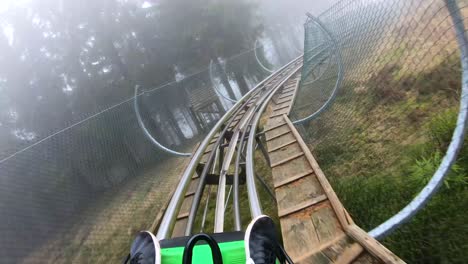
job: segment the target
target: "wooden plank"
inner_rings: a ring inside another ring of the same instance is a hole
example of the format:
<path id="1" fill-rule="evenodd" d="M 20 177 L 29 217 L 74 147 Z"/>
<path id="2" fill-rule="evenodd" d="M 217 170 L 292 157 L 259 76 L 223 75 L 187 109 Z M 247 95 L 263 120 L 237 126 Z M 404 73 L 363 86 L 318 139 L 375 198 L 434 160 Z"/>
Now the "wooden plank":
<path id="1" fill-rule="evenodd" d="M 345 212 L 344 208 L 339 200 L 318 164 L 300 135 L 294 126 L 286 115 L 283 116 L 290 129 L 292 133 L 298 141 L 298 142 L 302 149 L 306 157 L 313 169 L 315 173 L 330 201 L 337 215 L 339 221 L 344 228 L 349 225 L 348 221 L 346 219 L 344 212 Z"/>
<path id="2" fill-rule="evenodd" d="M 305 202 L 309 200 L 313 200 L 317 197 L 325 194 L 319 184 L 316 178 L 311 175 L 309 175 L 291 183 L 277 188 L 275 188 L 276 195 L 276 199 L 278 203 L 278 210 L 285 210 L 298 204 Z"/>
<path id="3" fill-rule="evenodd" d="M 293 139 L 295 140 L 292 140 L 277 146 L 267 151 L 270 153 L 274 152 L 288 146 L 297 142 L 297 140 Z"/>
<path id="4" fill-rule="evenodd" d="M 379 264 L 383 263 L 383 262 L 379 260 L 370 254 L 366 251 L 364 251 L 359 255 L 357 259 L 352 262 L 354 264 Z"/>
<path id="5" fill-rule="evenodd" d="M 188 191 L 185 195 L 185 197 L 191 196 L 195 194 L 195 191 Z"/>
<path id="6" fill-rule="evenodd" d="M 320 246 L 320 242 L 318 239 L 315 229 L 308 213 L 306 212 L 302 212 L 283 217 L 281 220 L 281 228 L 284 245 L 285 249 L 293 260 L 299 259 L 305 255 L 307 256 L 311 249 L 316 248 Z M 312 209 L 308 207 L 308 211 L 312 211 Z"/>
<path id="7" fill-rule="evenodd" d="M 269 152 L 269 155 L 271 163 L 273 164 L 278 162 L 298 153 L 302 152 L 302 151 L 299 145 L 297 143 L 295 144 L 290 144 L 287 146 L 277 151 L 271 152 Z M 280 145 L 285 145 L 283 144 L 282 144 Z"/>
<path id="8" fill-rule="evenodd" d="M 271 168 L 273 168 L 281 165 L 295 159 L 304 155 L 304 153 L 302 152 L 298 153 L 297 153 L 283 160 L 271 164 Z"/>
<path id="9" fill-rule="evenodd" d="M 186 196 L 190 196 L 188 195 L 187 194 L 194 193 L 195 193 L 197 187 L 199 182 L 199 177 L 198 177 L 194 179 L 192 179 L 192 180 L 187 191 L 187 193 Z"/>
<path id="10" fill-rule="evenodd" d="M 317 233 L 319 240 L 322 243 L 332 240 L 337 236 L 343 233 L 343 231 L 338 220 L 329 200 L 325 202 L 321 203 L 319 208 L 314 208 L 314 212 L 311 216 L 312 221 Z"/>
<path id="11" fill-rule="evenodd" d="M 289 102 L 284 102 L 280 104 L 276 104 L 276 108 L 286 106 L 288 106 L 289 108 L 290 104 Z"/>
<path id="12" fill-rule="evenodd" d="M 285 114 L 287 114 L 288 111 L 284 111 L 284 109 L 282 112 L 276 113 L 272 115 L 269 117 L 270 119 L 281 116 Z"/>
<path id="13" fill-rule="evenodd" d="M 306 255 L 301 256 L 299 259 L 295 260 L 295 263 L 316 263 L 312 261 L 312 260 L 316 259 L 313 257 L 320 254 L 324 254 L 321 252 L 332 246 L 337 243 L 338 243 L 342 240 L 344 240 L 348 239 L 346 235 L 344 233 L 331 240 L 326 243 L 322 243 L 319 247 L 312 248 L 314 249 L 308 251 Z"/>
<path id="14" fill-rule="evenodd" d="M 272 109 L 273 112 L 275 112 L 279 110 L 286 109 L 284 108 L 289 108 L 290 105 L 288 104 L 286 105 L 285 105 L 275 108 Z"/>
<path id="15" fill-rule="evenodd" d="M 282 181 L 280 181 L 276 183 L 274 183 L 274 187 L 277 188 L 278 188 L 284 185 L 288 184 L 292 182 L 300 179 L 306 176 L 313 174 L 313 170 L 308 171 L 302 172 L 301 173 L 294 175 Z"/>
<path id="16" fill-rule="evenodd" d="M 288 98 L 284 99 L 280 99 L 275 103 L 279 105 L 280 104 L 286 103 L 286 102 L 290 103 L 292 100 L 291 99 L 293 98 Z"/>
<path id="17" fill-rule="evenodd" d="M 291 161 L 289 164 L 272 168 L 274 182 L 280 182 L 290 178 L 292 174 L 293 175 L 296 175 L 307 172 L 311 170 L 311 168 L 309 164 L 305 163 L 306 159 L 305 156 L 303 156 L 299 158 Z"/>
<path id="18" fill-rule="evenodd" d="M 285 93 L 284 93 L 279 96 L 278 99 L 281 99 L 293 96 L 293 93 L 289 92 Z"/>
<path id="19" fill-rule="evenodd" d="M 185 230 L 188 220 L 188 218 L 183 218 L 181 219 L 176 221 L 174 228 L 172 232 L 172 237 L 179 237 L 184 236 Z"/>
<path id="20" fill-rule="evenodd" d="M 355 224 L 353 220 L 345 208 L 345 215 L 348 222 L 350 226 L 351 225 Z"/>
<path id="21" fill-rule="evenodd" d="M 354 243 L 339 255 L 338 256 L 334 263 L 339 264 L 346 264 L 350 263 L 358 257 L 363 251 L 363 247 L 356 243 Z"/>
<path id="22" fill-rule="evenodd" d="M 273 130 L 279 127 L 286 126 L 287 128 L 287 124 L 285 122 L 283 123 L 277 124 L 273 126 L 265 128 L 262 132 L 265 133 Z"/>
<path id="23" fill-rule="evenodd" d="M 296 212 L 307 208 L 308 207 L 312 206 L 327 199 L 326 195 L 321 195 L 311 199 L 310 199 L 298 204 L 296 204 L 286 209 L 280 210 L 278 214 L 280 218 L 285 216 Z"/>
<path id="24" fill-rule="evenodd" d="M 194 196 L 189 196 L 187 197 L 186 197 L 182 203 L 181 207 L 179 211 L 179 214 L 183 214 L 187 212 L 189 212 L 193 199 Z"/>
<path id="25" fill-rule="evenodd" d="M 187 212 L 185 213 L 180 214 L 177 216 L 177 220 L 183 219 L 184 218 L 188 218 L 189 214 L 189 212 Z"/>
<path id="26" fill-rule="evenodd" d="M 268 140 L 272 139 L 276 136 L 282 134 L 283 134 L 290 131 L 289 126 L 285 125 L 278 126 L 276 129 L 272 130 L 266 132 L 265 135 L 266 140 Z"/>
<path id="27" fill-rule="evenodd" d="M 283 92 L 293 91 L 295 89 L 296 85 L 294 84 L 290 84 L 287 86 L 285 86 L 285 90 L 284 88 L 282 92 L 285 93 Z"/>
<path id="28" fill-rule="evenodd" d="M 287 114 L 285 114 L 289 116 L 291 109 L 292 111 L 292 106 L 293 106 L 296 100 L 297 92 L 299 87 L 300 81 L 299 79 L 298 79 L 295 84 L 295 86 L 294 91 L 295 91 L 292 99 L 290 105 L 290 109 L 289 107 Z"/>
<path id="29" fill-rule="evenodd" d="M 280 95 L 285 95 L 291 93 L 293 93 L 295 89 L 293 88 L 287 88 L 289 89 L 285 89 L 281 91 Z"/>
<path id="30" fill-rule="evenodd" d="M 272 107 L 267 123 L 269 133 L 265 132 L 267 139 L 268 154 L 270 158 L 281 227 L 285 249 L 296 263 L 350 263 L 359 259 L 369 248 L 348 233 L 349 227 L 354 224 L 350 216 L 346 211 L 305 143 L 291 122 L 285 114 L 291 112 L 291 103 L 295 100 L 299 79 L 295 78 L 287 81 L 280 94 L 274 95 L 278 102 Z M 374 250 L 386 252 L 388 250 L 381 246 Z M 290 133 L 285 128 L 284 123 L 286 123 Z M 375 257 L 369 260 L 374 261 Z"/>
<path id="31" fill-rule="evenodd" d="M 363 247 L 367 249 L 369 253 L 370 253 L 381 260 L 385 263 L 405 263 L 389 250 L 382 245 L 378 241 L 371 237 L 359 227 L 355 225 L 349 225 L 346 230 L 346 233 L 353 238 L 356 242 L 360 243 Z"/>
<path id="32" fill-rule="evenodd" d="M 333 261 L 327 256 L 322 252 L 318 252 L 317 254 L 313 255 L 308 255 L 299 261 L 293 260 L 295 264 L 333 264 Z"/>
<path id="33" fill-rule="evenodd" d="M 291 132 L 288 130 L 286 131 L 285 131 L 274 136 L 268 138 L 267 136 L 266 140 L 267 142 L 282 136 L 287 134 Z"/>
<path id="34" fill-rule="evenodd" d="M 269 122 L 270 121 L 277 123 L 283 122 L 283 117 L 281 116 L 277 116 L 275 117 L 269 118 Z"/>
<path id="35" fill-rule="evenodd" d="M 335 217 L 335 221 L 326 221 L 322 223 L 320 219 L 328 219 L 329 215 L 334 213 L 330 203 L 325 201 L 319 204 L 281 218 L 281 224 L 284 244 L 286 250 L 296 264 L 300 259 L 300 263 L 332 263 L 332 260 L 322 252 L 317 250 L 315 255 L 309 254 L 315 249 L 322 248 L 322 245 L 332 245 L 337 242 L 337 238 L 341 238 L 345 235 Z"/>

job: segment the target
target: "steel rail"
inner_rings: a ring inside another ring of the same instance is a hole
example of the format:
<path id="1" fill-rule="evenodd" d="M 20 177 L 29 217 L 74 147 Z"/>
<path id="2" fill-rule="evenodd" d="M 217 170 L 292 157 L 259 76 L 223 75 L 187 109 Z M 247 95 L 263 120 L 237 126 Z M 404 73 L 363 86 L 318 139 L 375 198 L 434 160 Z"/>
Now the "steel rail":
<path id="1" fill-rule="evenodd" d="M 235 163 L 235 169 L 233 183 L 233 193 L 234 223 L 234 227 L 235 231 L 240 231 L 242 228 L 239 199 L 239 188 L 240 180 L 239 178 L 241 157 L 243 156 L 242 154 L 244 147 L 245 138 L 247 134 L 248 130 L 250 126 L 250 119 L 249 121 L 249 125 L 248 125 L 243 129 L 242 133 L 238 147 L 238 150 Z M 251 120 L 252 116 L 250 116 Z"/>
<path id="2" fill-rule="evenodd" d="M 215 217 L 214 224 L 214 232 L 217 233 L 223 232 L 224 226 L 224 213 L 225 209 L 224 205 L 226 197 L 226 179 L 228 170 L 235 152 L 239 137 L 240 131 L 245 125 L 253 111 L 250 108 L 247 113 L 243 116 L 236 128 L 234 133 L 230 140 L 229 145 L 226 152 L 226 156 L 223 161 L 219 176 L 218 191 L 216 197 Z"/>
<path id="3" fill-rule="evenodd" d="M 188 236 L 191 234 L 200 202 L 206 183 L 207 174 L 210 167 L 213 161 L 213 151 L 211 151 L 210 155 L 200 176 L 200 179 L 191 205 L 187 223 L 185 231 L 185 235 Z M 238 113 L 246 107 L 253 100 L 254 100 L 258 93 L 260 93 L 263 89 L 255 91 L 257 94 L 250 97 L 242 106 L 238 108 L 233 116 L 228 122 L 220 134 L 216 142 L 213 147 L 213 150 L 219 148 L 222 140 L 229 127 Z M 267 83 L 264 88 L 268 85 Z"/>
<path id="4" fill-rule="evenodd" d="M 239 136 L 241 131 L 246 125 L 250 118 L 253 113 L 253 108 L 250 108 L 242 118 L 239 123 L 231 139 L 227 150 L 227 154 L 223 162 L 220 173 L 216 201 L 215 213 L 214 228 L 215 233 L 223 232 L 224 226 L 225 198 L 225 194 L 226 182 L 227 173 L 231 164 L 238 141 Z"/>
<path id="5" fill-rule="evenodd" d="M 138 97 L 145 93 L 138 94 L 138 86 L 135 86 L 134 101 L 134 111 L 137 118 L 137 120 L 139 127 L 143 130 L 144 134 L 156 147 L 165 152 L 173 155 L 187 157 L 192 155 L 192 153 L 186 153 L 178 152 L 162 145 L 162 144 L 157 141 L 149 131 L 144 123 L 139 110 L 138 103 Z"/>
<path id="6" fill-rule="evenodd" d="M 204 168 L 200 176 L 200 180 L 197 187 L 190 209 L 188 220 L 186 227 L 185 234 L 187 236 L 191 234 L 195 220 L 196 214 L 198 210 L 199 205 L 206 183 L 207 172 L 211 165 L 213 161 L 213 151 L 212 151 Z M 233 116 L 228 122 L 225 126 L 223 130 L 220 134 L 216 142 L 213 147 L 213 149 L 220 148 L 221 141 L 224 137 L 225 132 L 226 133 L 234 119 L 238 114 L 242 110 L 247 107 L 248 104 L 253 100 L 254 100 L 257 95 L 262 90 L 258 90 L 257 94 L 250 97 L 236 112 Z"/>
<path id="7" fill-rule="evenodd" d="M 462 17 L 459 9 L 455 0 L 444 0 L 453 22 L 455 29 L 458 43 L 461 54 L 460 58 L 462 69 L 462 86 L 460 100 L 460 106 L 456 126 L 453 133 L 452 138 L 445 155 L 442 160 L 441 163 L 429 182 L 413 200 L 400 211 L 383 223 L 369 232 L 369 235 L 377 239 L 382 239 L 400 226 L 408 221 L 429 202 L 432 197 L 438 191 L 449 172 L 452 166 L 455 162 L 458 154 L 462 147 L 468 121 L 468 38 L 466 34 Z"/>
<path id="8" fill-rule="evenodd" d="M 322 113 L 325 109 L 329 107 L 335 98 L 338 90 L 341 85 L 343 79 L 344 73 L 343 63 L 341 53 L 339 49 L 338 43 L 335 39 L 331 33 L 326 27 L 320 20 L 309 13 L 307 15 L 311 21 L 315 23 L 323 30 L 330 40 L 336 53 L 337 62 L 338 66 L 338 73 L 337 80 L 330 96 L 324 104 L 317 110 L 315 112 L 304 118 L 293 121 L 293 124 L 298 124 L 315 119 L 318 115 Z"/>
<path id="9" fill-rule="evenodd" d="M 256 132 L 259 121 L 262 114 L 273 96 L 282 86 L 286 82 L 295 74 L 302 68 L 302 62 L 301 65 L 292 70 L 292 72 L 290 73 L 278 83 L 275 86 L 272 90 L 265 94 L 265 98 L 257 102 L 262 103 L 255 115 L 251 124 L 252 126 L 249 132 L 249 135 L 246 147 L 247 148 L 246 165 L 246 180 L 251 216 L 253 218 L 260 216 L 262 212 L 261 206 L 256 188 L 254 172 L 254 143 L 256 139 Z"/>
<path id="10" fill-rule="evenodd" d="M 171 229 L 176 219 L 176 213 L 182 202 L 182 199 L 197 165 L 200 161 L 209 143 L 224 123 L 232 116 L 236 109 L 240 107 L 254 92 L 262 87 L 267 81 L 303 56 L 300 56 L 293 60 L 272 74 L 262 81 L 255 87 L 247 93 L 230 109 L 226 112 L 214 126 L 194 153 L 182 176 L 166 209 L 166 211 L 161 221 L 156 237 L 161 240 L 167 238 L 170 234 Z"/>
<path id="11" fill-rule="evenodd" d="M 208 172 L 212 165 L 215 157 L 215 153 L 221 148 L 221 143 L 224 139 L 225 135 L 238 113 L 252 100 L 253 100 L 254 96 L 252 96 L 245 102 L 244 102 L 242 106 L 237 109 L 235 113 L 224 126 L 223 130 L 220 132 L 218 137 L 215 143 L 214 143 L 212 151 L 211 151 L 202 171 L 199 178 L 199 182 L 193 198 L 189 213 L 188 220 L 185 231 L 185 235 L 188 236 L 191 234 L 195 221 L 196 213 L 198 210 L 199 205 L 203 194 L 204 188 L 206 184 L 206 180 Z M 222 148 L 220 151 L 224 151 Z"/>

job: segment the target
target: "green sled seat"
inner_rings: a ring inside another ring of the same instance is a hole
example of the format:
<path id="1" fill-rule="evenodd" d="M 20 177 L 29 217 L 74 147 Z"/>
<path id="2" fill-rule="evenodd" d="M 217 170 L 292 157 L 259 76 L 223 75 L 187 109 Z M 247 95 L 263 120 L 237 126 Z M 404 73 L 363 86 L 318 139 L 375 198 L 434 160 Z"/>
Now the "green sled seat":
<path id="1" fill-rule="evenodd" d="M 183 263 L 204 264 L 230 263 L 235 264 L 245 264 L 246 262 L 244 243 L 244 232 L 228 232 L 224 233 L 217 233 L 208 235 L 202 234 L 187 237 L 180 237 L 169 239 L 160 240 L 161 250 L 161 256 L 162 264 L 179 264 Z M 192 254 L 191 259 L 184 259 L 184 252 L 187 254 Z M 210 238 L 214 240 L 215 245 L 211 245 L 207 242 Z M 216 245 L 219 247 L 220 256 L 216 256 Z M 221 256 L 222 261 L 214 262 L 214 261 Z M 200 240 L 195 241 L 193 239 L 200 237 Z M 192 240 L 192 248 L 188 243 Z M 191 253 L 185 251 L 192 249 Z M 197 244 L 193 245 L 193 241 Z"/>
<path id="2" fill-rule="evenodd" d="M 184 263 L 203 264 L 220 264 L 224 263 L 241 264 L 245 264 L 246 262 L 244 243 L 244 232 L 229 232 L 212 234 L 208 235 L 203 233 L 194 235 L 161 240 L 158 242 L 154 235 L 147 231 L 141 231 L 133 242 L 130 253 L 123 263 L 136 264 L 180 264 Z"/>
<path id="3" fill-rule="evenodd" d="M 280 243 L 276 235 L 276 230 L 272 219 L 265 215 L 261 215 L 252 220 L 245 232 L 238 231 L 234 232 L 215 233 L 210 235 L 202 233 L 191 236 L 178 237 L 159 241 L 151 232 L 147 231 L 140 232 L 132 244 L 130 253 L 124 261 L 124 263 L 133 264 L 229 264 L 239 264 L 243 263 L 252 264 L 260 264 L 293 263 Z"/>

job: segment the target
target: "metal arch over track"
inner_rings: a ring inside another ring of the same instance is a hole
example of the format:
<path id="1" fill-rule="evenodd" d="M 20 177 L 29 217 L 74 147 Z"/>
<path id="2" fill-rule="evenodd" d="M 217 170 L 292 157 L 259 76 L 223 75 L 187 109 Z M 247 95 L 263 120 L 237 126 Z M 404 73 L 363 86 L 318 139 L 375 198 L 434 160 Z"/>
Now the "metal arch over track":
<path id="1" fill-rule="evenodd" d="M 137 118 L 138 124 L 139 126 L 143 131 L 145 135 L 156 147 L 165 152 L 173 155 L 187 157 L 191 156 L 191 153 L 184 153 L 173 150 L 164 146 L 160 143 L 156 139 L 149 131 L 144 123 L 139 110 L 138 101 L 138 97 L 145 93 L 138 94 L 138 86 L 135 87 L 134 100 L 134 111 Z"/>
<path id="2" fill-rule="evenodd" d="M 338 43 L 332 34 L 320 20 L 314 16 L 307 12 L 308 19 L 314 23 L 324 32 L 326 36 L 329 40 L 332 46 L 332 53 L 334 53 L 336 57 L 338 68 L 338 74 L 336 82 L 330 96 L 324 104 L 317 110 L 313 113 L 306 117 L 300 119 L 293 122 L 295 124 L 300 124 L 314 119 L 320 115 L 325 109 L 330 106 L 335 98 L 343 80 L 344 71 L 341 53 Z M 319 55 L 321 51 L 320 51 L 311 57 L 312 58 Z"/>
<path id="3" fill-rule="evenodd" d="M 214 80 L 214 78 L 212 70 L 213 60 L 211 60 L 209 66 L 209 74 L 210 80 L 215 91 L 218 95 L 232 103 L 236 103 L 238 101 L 235 99 L 233 99 L 228 96 L 223 94 L 219 89 Z"/>
<path id="4" fill-rule="evenodd" d="M 266 71 L 273 74 L 274 70 L 268 69 L 261 61 L 258 57 L 257 52 L 257 47 L 258 39 L 256 39 L 254 45 L 254 54 L 258 64 Z"/>

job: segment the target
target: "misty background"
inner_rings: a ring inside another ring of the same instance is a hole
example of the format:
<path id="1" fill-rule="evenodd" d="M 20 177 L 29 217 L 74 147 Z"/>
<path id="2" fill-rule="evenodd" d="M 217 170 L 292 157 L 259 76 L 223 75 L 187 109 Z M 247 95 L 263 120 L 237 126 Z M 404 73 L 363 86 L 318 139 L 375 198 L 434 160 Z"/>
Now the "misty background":
<path id="1" fill-rule="evenodd" d="M 306 11 L 317 15 L 337 1 L 197 0 L 124 1 L 100 0 L 71 1 L 67 0 L 9 0 L 0 2 L 0 208 L 1 221 L 0 255 L 13 262 L 25 261 L 38 250 L 49 260 L 46 249 L 57 236 L 63 238 L 65 233 L 74 237 L 74 232 L 89 235 L 95 224 L 83 216 L 90 210 L 98 214 L 100 209 L 112 206 L 108 201 L 128 190 L 130 184 L 137 190 L 146 184 L 141 177 L 148 174 L 159 176 L 148 178 L 159 185 L 163 171 L 155 169 L 155 165 L 167 162 L 168 156 L 153 146 L 144 136 L 136 121 L 133 105 L 135 87 L 139 89 L 138 106 L 146 125 L 154 136 L 165 146 L 181 151 L 189 151 L 233 103 L 226 98 L 237 99 L 276 69 L 301 54 L 303 43 L 303 26 Z M 124 232 L 116 234 L 105 229 L 97 231 L 98 237 L 111 236 L 125 246 L 133 234 Z M 139 205 L 134 204 L 111 212 L 117 219 L 134 212 Z M 74 252 L 86 250 L 82 237 L 77 248 L 69 248 Z M 68 236 L 62 246 L 72 244 Z M 71 228 L 74 226 L 86 227 L 86 231 Z"/>

